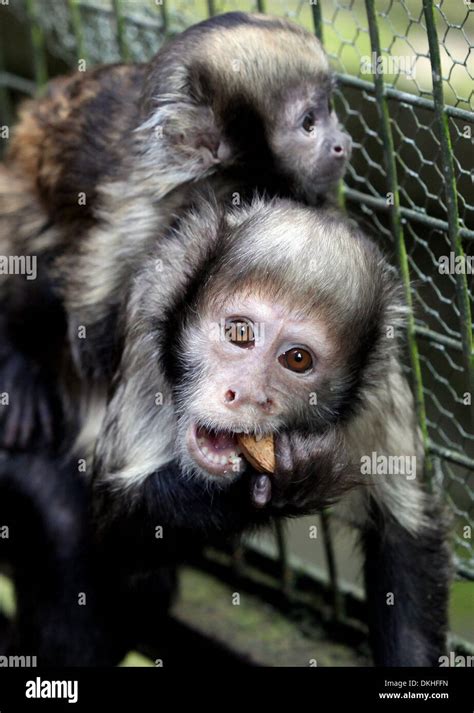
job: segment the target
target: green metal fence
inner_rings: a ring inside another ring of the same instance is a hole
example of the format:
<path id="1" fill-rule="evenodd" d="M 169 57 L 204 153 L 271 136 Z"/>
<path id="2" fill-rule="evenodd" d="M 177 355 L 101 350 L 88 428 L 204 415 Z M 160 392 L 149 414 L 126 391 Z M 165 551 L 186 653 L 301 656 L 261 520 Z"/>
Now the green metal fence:
<path id="1" fill-rule="evenodd" d="M 338 115 L 354 139 L 354 153 L 342 193 L 347 208 L 397 261 L 410 311 L 407 333 L 407 367 L 412 379 L 418 416 L 427 455 L 426 477 L 433 489 L 442 489 L 452 509 L 455 559 L 459 578 L 474 579 L 474 547 L 471 528 L 474 517 L 474 446 L 473 423 L 472 276 L 468 270 L 440 271 L 440 258 L 450 258 L 457 265 L 470 265 L 464 258 L 472 255 L 474 232 L 474 51 L 474 3 L 461 0 L 306 0 L 273 1 L 201 0 L 9 0 L 6 9 L 29 35 L 31 66 L 22 72 L 7 62 L 9 38 L 4 38 L 5 54 L 0 56 L 0 96 L 6 125 L 11 121 L 14 104 L 23 94 L 31 94 L 52 74 L 85 60 L 87 64 L 120 60 L 143 60 L 152 56 L 166 37 L 209 15 L 234 9 L 264 11 L 289 17 L 314 30 L 326 47 L 340 81 L 335 100 Z M 337 572 L 337 557 L 330 534 L 328 517 L 321 518 L 334 617 L 344 619 Z M 296 597 L 284 533 L 278 527 L 275 536 L 280 561 L 274 573 L 276 587 Z M 237 549 L 229 562 L 242 574 L 241 551 Z"/>

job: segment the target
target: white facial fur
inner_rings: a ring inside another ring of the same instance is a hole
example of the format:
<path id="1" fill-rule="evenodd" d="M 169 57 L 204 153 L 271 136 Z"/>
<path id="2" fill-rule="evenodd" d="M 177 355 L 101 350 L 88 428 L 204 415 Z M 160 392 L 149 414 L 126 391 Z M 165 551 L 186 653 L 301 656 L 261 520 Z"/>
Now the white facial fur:
<path id="1" fill-rule="evenodd" d="M 310 398 L 331 373 L 331 364 L 335 350 L 323 322 L 294 317 L 284 305 L 273 304 L 262 299 L 233 297 L 221 310 L 207 310 L 186 333 L 186 342 L 182 347 L 187 366 L 199 375 L 192 385 L 192 391 L 186 391 L 179 396 L 183 415 L 180 421 L 181 460 L 186 469 L 208 476 L 232 475 L 241 471 L 243 463 L 238 464 L 233 456 L 226 465 L 224 455 L 213 453 L 216 467 L 206 468 L 206 462 L 197 449 L 194 432 L 190 440 L 189 431 L 197 425 L 220 432 L 236 433 L 241 432 L 261 434 L 276 432 L 294 416 L 301 414 L 309 408 Z M 244 319 L 253 325 L 255 340 L 252 347 L 241 347 L 225 338 L 224 326 L 228 319 Z M 292 371 L 279 362 L 279 357 L 293 347 L 301 347 L 312 356 L 312 368 L 302 374 Z"/>

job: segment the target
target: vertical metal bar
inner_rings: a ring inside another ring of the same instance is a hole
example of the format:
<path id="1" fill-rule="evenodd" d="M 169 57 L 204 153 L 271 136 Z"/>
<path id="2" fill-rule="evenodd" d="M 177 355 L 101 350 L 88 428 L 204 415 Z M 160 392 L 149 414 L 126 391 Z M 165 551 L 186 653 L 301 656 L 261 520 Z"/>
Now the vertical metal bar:
<path id="1" fill-rule="evenodd" d="M 315 34 L 320 41 L 323 42 L 323 26 L 322 19 L 321 4 L 320 0 L 313 0 L 311 5 L 313 20 L 314 30 Z"/>
<path id="2" fill-rule="evenodd" d="M 451 141 L 447 116 L 444 111 L 444 95 L 439 45 L 432 0 L 423 0 L 423 8 L 426 24 L 431 64 L 434 107 L 438 129 L 447 208 L 448 232 L 452 250 L 458 258 L 464 259 L 464 252 L 460 234 L 458 202 Z M 455 279 L 457 302 L 461 317 L 461 335 L 463 354 L 469 393 L 471 394 L 471 417 L 474 423 L 474 362 L 471 313 L 467 278 L 467 274 L 456 274 Z"/>
<path id="3" fill-rule="evenodd" d="M 405 298 L 408 309 L 407 326 L 407 335 L 414 392 L 416 412 L 422 435 L 422 440 L 425 453 L 425 474 L 429 484 L 431 479 L 432 469 L 431 459 L 428 452 L 428 435 L 421 369 L 417 342 L 415 335 L 415 323 L 414 319 L 409 267 L 405 241 L 401 220 L 398 181 L 394 147 L 383 75 L 378 66 L 374 70 L 373 76 L 378 108 L 380 116 L 380 131 L 384 148 L 384 161 L 387 178 L 388 190 L 393 196 L 389 211 L 391 230 L 397 253 L 399 268 L 403 285 Z M 374 0 L 365 0 L 371 46 L 372 51 L 378 59 L 381 55 L 381 49 Z"/>
<path id="4" fill-rule="evenodd" d="M 125 19 L 122 13 L 122 0 L 113 0 L 113 7 L 116 24 L 116 33 L 117 43 L 121 59 L 126 62 L 130 57 L 125 36 Z"/>
<path id="5" fill-rule="evenodd" d="M 211 17 L 215 15 L 216 13 L 216 11 L 215 0 L 207 0 L 208 14 Z"/>
<path id="6" fill-rule="evenodd" d="M 162 20 L 164 33 L 167 34 L 169 29 L 169 19 L 168 10 L 166 2 L 166 0 L 161 0 L 160 9 L 161 16 Z"/>
<path id="7" fill-rule="evenodd" d="M 26 0 L 26 9 L 30 24 L 30 28 L 32 47 L 33 51 L 34 69 L 36 84 L 40 87 L 46 83 L 48 78 L 45 45 L 45 40 L 43 30 L 38 22 L 37 13 L 38 8 L 35 0 Z"/>
<path id="8" fill-rule="evenodd" d="M 339 588 L 336 560 L 330 526 L 330 516 L 328 512 L 323 512 L 320 516 L 322 528 L 324 550 L 330 579 L 330 584 L 333 601 L 334 620 L 338 622 L 342 620 L 344 612 L 342 593 Z"/>
<path id="9" fill-rule="evenodd" d="M 289 565 L 288 551 L 285 536 L 284 527 L 281 521 L 277 520 L 274 524 L 280 573 L 280 578 L 282 591 L 286 598 L 290 596 L 293 581 L 291 569 Z"/>
<path id="10" fill-rule="evenodd" d="M 84 39 L 84 35 L 82 19 L 80 7 L 77 0 L 68 0 L 68 4 L 72 27 L 76 42 L 76 55 L 78 60 L 87 60 Z"/>
<path id="11" fill-rule="evenodd" d="M 257 0 L 256 4 L 257 8 L 257 11 L 261 13 L 266 13 L 265 0 Z"/>
<path id="12" fill-rule="evenodd" d="M 9 88 L 2 82 L 0 82 L 0 95 L 1 119 L 6 126 L 10 127 L 13 119 L 13 113 L 10 92 Z M 0 41 L 0 72 L 5 71 L 5 58 L 2 44 Z M 6 141 L 2 140 L 1 145 L 2 149 L 5 147 Z"/>
<path id="13" fill-rule="evenodd" d="M 243 575 L 245 563 L 245 551 L 240 537 L 236 537 L 232 539 L 231 546 L 231 555 L 232 569 L 234 574 L 240 579 Z"/>

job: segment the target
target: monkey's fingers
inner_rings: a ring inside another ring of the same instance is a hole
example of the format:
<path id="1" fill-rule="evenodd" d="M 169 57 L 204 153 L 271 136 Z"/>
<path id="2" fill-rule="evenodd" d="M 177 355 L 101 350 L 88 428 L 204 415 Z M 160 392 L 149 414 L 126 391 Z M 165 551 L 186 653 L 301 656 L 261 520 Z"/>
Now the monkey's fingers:
<path id="1" fill-rule="evenodd" d="M 260 475 L 252 476 L 251 485 L 251 494 L 252 502 L 256 508 L 261 508 L 268 504 L 271 498 L 272 492 L 272 488 L 271 481 L 268 475 L 262 474 Z"/>

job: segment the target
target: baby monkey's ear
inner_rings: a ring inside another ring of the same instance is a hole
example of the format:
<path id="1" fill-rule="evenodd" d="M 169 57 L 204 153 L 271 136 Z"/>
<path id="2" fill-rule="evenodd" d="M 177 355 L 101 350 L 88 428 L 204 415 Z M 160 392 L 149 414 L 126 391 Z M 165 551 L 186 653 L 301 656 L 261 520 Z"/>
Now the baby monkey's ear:
<path id="1" fill-rule="evenodd" d="M 160 173 L 178 172 L 181 181 L 201 179 L 220 165 L 229 164 L 233 158 L 233 151 L 212 108 L 203 104 L 198 105 L 187 101 L 177 100 L 165 96 L 158 99 L 152 113 L 136 130 L 137 138 L 145 144 L 144 160 L 152 159 L 156 165 L 156 170 Z"/>

